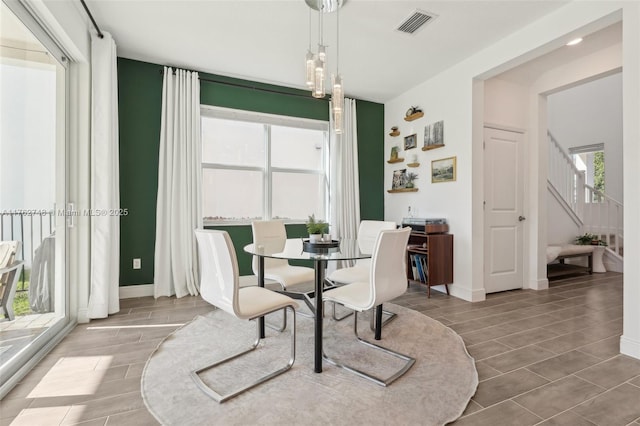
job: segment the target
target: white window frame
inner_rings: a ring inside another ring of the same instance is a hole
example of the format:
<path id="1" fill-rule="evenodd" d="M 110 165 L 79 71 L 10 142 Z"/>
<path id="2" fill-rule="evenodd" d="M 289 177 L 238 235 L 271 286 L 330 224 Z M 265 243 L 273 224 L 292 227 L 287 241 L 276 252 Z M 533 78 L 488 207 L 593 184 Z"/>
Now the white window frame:
<path id="1" fill-rule="evenodd" d="M 262 173 L 263 179 L 263 219 L 268 220 L 272 218 L 272 182 L 274 173 L 293 173 L 317 175 L 324 175 L 324 215 L 328 221 L 330 209 L 330 192 L 329 169 L 330 150 L 329 135 L 329 123 L 325 121 L 255 112 L 218 107 L 207 105 L 201 105 L 201 118 L 213 118 L 264 124 L 265 146 L 265 156 L 263 166 L 245 166 L 206 162 L 202 160 L 201 164 L 202 172 L 206 169 L 247 171 L 258 171 Z M 312 170 L 292 168 L 275 167 L 271 165 L 271 129 L 273 125 L 312 130 L 319 130 L 324 132 L 323 144 L 325 149 L 322 161 L 322 170 Z M 212 226 L 227 225 L 248 225 L 251 221 L 243 220 L 205 220 L 204 225 Z M 286 219 L 284 223 L 305 223 L 304 219 Z"/>

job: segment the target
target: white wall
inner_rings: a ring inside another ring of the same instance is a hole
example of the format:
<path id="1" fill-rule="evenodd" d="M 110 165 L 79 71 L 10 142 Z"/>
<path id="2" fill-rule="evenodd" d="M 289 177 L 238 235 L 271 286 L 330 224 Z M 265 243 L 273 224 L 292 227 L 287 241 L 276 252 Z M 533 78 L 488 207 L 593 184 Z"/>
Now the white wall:
<path id="1" fill-rule="evenodd" d="M 622 73 L 617 73 L 549 95 L 547 99 L 549 129 L 562 147 L 568 152 L 569 148 L 600 143 L 604 143 L 605 157 L 605 191 L 607 195 L 618 201 L 623 202 L 622 167 L 623 154 L 622 149 L 623 130 L 622 115 Z"/>
<path id="2" fill-rule="evenodd" d="M 640 4 L 634 3 L 624 8 L 623 17 L 624 21 L 623 32 L 623 66 L 624 70 L 623 79 L 623 121 L 624 125 L 623 136 L 624 199 L 625 235 L 625 257 L 636 260 L 640 255 L 640 194 L 638 190 L 640 186 L 640 174 L 637 167 L 640 156 L 640 122 L 638 118 L 640 114 Z M 624 262 L 624 279 L 623 334 L 621 338 L 621 352 L 640 359 L 640 292 L 640 262 L 634 261 Z"/>
<path id="3" fill-rule="evenodd" d="M 407 214 L 407 207 L 411 206 L 415 216 L 431 218 L 447 218 L 450 230 L 454 237 L 454 285 L 450 287 L 453 295 L 468 300 L 473 299 L 472 292 L 473 276 L 469 263 L 471 259 L 471 229 L 470 213 L 472 209 L 471 200 L 471 130 L 469 126 L 460 125 L 461 122 L 471 122 L 471 97 L 472 80 L 463 77 L 466 75 L 457 68 L 437 77 L 385 104 L 385 128 L 389 129 L 394 125 L 399 127 L 401 135 L 395 138 L 387 135 L 385 141 L 385 151 L 389 154 L 393 145 L 399 145 L 401 149 L 399 156 L 406 158 L 404 163 L 385 164 L 385 181 L 387 189 L 391 188 L 393 170 L 404 168 L 414 154 L 418 156 L 420 167 L 406 170 L 415 172 L 419 175 L 416 185 L 418 192 L 385 194 L 385 220 L 392 220 L 400 223 Z M 455 182 L 431 183 L 431 161 L 452 156 L 457 156 L 457 177 Z M 444 147 L 422 152 L 424 126 L 444 119 Z M 424 117 L 411 122 L 404 121 L 405 112 L 411 106 L 420 106 L 424 112 Z M 403 151 L 403 137 L 418 133 L 418 148 Z M 453 78 L 458 84 L 452 86 L 449 81 Z"/>
<path id="4" fill-rule="evenodd" d="M 525 130 L 528 126 L 528 105 L 529 87 L 500 79 L 501 78 L 498 77 L 485 80 L 484 91 L 484 121 L 488 124 L 521 130 Z"/>
<path id="5" fill-rule="evenodd" d="M 449 220 L 450 232 L 454 234 L 454 284 L 451 289 L 453 295 L 468 300 L 484 300 L 483 271 L 483 239 L 484 217 L 482 209 L 483 192 L 482 129 L 484 122 L 484 86 L 477 83 L 476 79 L 487 79 L 543 53 L 549 52 L 564 44 L 566 38 L 588 24 L 593 32 L 620 19 L 615 10 L 622 6 L 613 2 L 579 2 L 570 4 L 526 27 L 435 77 L 385 103 L 385 128 L 398 124 L 403 136 L 419 131 L 425 124 L 444 119 L 446 147 L 420 154 L 421 166 L 419 170 L 418 193 L 385 195 L 385 218 L 399 221 L 409 205 L 418 205 L 420 217 L 445 217 Z M 428 178 L 430 160 L 457 155 L 458 177 L 457 182 L 432 184 Z M 538 241 L 538 233 L 543 232 L 546 240 L 546 215 L 542 218 L 536 204 L 531 204 L 529 231 Z M 425 118 L 409 123 L 402 122 L 406 108 L 417 104 L 425 111 Z M 385 166 L 385 180 L 390 187 L 392 170 L 399 168 L 395 164 Z M 529 186 L 530 193 L 539 201 L 539 186 L 537 180 Z M 537 164 L 539 154 L 537 149 L 529 153 L 532 160 Z M 388 153 L 394 141 L 387 136 L 385 148 Z M 532 257 L 544 256 L 535 246 Z M 532 131 L 530 136 L 537 140 L 537 131 Z"/>
<path id="6" fill-rule="evenodd" d="M 548 234 L 547 245 L 561 245 L 574 242 L 577 235 L 580 235 L 580 228 L 571 218 L 557 199 L 550 194 L 548 195 L 547 211 Z"/>

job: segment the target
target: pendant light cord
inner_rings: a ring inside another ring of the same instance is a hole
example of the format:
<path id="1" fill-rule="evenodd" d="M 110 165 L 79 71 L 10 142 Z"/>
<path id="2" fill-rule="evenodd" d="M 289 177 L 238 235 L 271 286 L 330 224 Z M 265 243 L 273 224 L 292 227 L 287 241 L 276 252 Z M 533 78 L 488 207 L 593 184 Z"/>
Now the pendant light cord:
<path id="1" fill-rule="evenodd" d="M 336 41 L 336 73 L 338 76 L 339 72 L 340 48 L 340 8 L 338 8 L 336 17 L 337 36 Z"/>
<path id="2" fill-rule="evenodd" d="M 319 44 L 324 46 L 323 37 L 323 11 L 319 9 Z"/>
<path id="3" fill-rule="evenodd" d="M 312 29 L 312 15 L 311 8 L 309 8 L 309 45 L 308 49 L 310 53 L 311 51 L 311 47 Z"/>

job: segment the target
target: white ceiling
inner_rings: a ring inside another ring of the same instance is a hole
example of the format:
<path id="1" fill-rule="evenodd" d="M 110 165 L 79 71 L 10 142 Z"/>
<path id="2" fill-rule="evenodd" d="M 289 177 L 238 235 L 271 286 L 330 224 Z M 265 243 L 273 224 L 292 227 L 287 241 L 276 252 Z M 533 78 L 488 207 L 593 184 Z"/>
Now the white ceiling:
<path id="1" fill-rule="evenodd" d="M 303 0 L 274 1 L 218 0 L 193 1 L 151 0 L 87 0 L 87 4 L 101 29 L 112 34 L 116 42 L 119 56 L 150 62 L 304 89 L 304 59 L 309 43 L 309 9 Z M 494 42 L 562 6 L 568 1 L 545 0 L 531 1 L 450 1 L 349 0 L 340 11 L 340 70 L 343 75 L 347 96 L 379 102 L 384 102 L 417 85 Z M 394 29 L 416 9 L 434 13 L 437 17 L 413 35 L 398 32 Z M 325 17 L 325 41 L 329 46 L 329 69 L 334 71 L 336 64 L 335 38 L 336 13 Z M 313 44 L 317 43 L 317 13 L 312 20 Z"/>
<path id="2" fill-rule="evenodd" d="M 577 45 L 571 46 L 563 46 L 549 53 L 545 54 L 496 76 L 496 78 L 527 86 L 532 84 L 546 72 L 559 66 L 580 59 L 600 50 L 617 45 L 621 48 L 622 38 L 622 23 L 619 22 L 595 32 L 583 36 L 583 41 Z"/>

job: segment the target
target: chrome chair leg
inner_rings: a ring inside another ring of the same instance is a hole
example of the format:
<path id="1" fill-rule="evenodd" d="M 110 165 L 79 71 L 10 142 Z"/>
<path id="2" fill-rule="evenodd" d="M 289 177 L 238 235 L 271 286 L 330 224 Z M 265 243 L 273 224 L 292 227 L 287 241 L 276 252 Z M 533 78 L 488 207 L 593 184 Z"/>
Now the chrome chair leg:
<path id="1" fill-rule="evenodd" d="M 258 321 L 256 321 L 256 329 L 257 333 L 256 340 L 250 348 L 235 354 L 202 368 L 191 371 L 190 375 L 196 384 L 205 394 L 219 403 L 222 403 L 260 384 L 289 370 L 295 361 L 296 337 L 296 323 L 295 308 L 288 306 L 282 310 L 291 309 L 293 316 L 291 338 L 291 354 L 287 365 L 258 379 L 253 382 L 227 394 L 220 394 L 205 384 L 200 377 L 199 374 L 205 371 L 230 361 L 256 349 L 260 341 L 260 329 Z"/>
<path id="2" fill-rule="evenodd" d="M 337 317 L 336 314 L 336 303 L 334 302 L 331 304 L 333 305 L 332 312 L 332 319 L 335 321 L 341 321 L 345 319 L 354 314 L 354 311 L 350 311 L 350 312 L 340 317 Z"/>
<path id="3" fill-rule="evenodd" d="M 283 309 L 283 320 L 282 325 L 281 327 L 277 327 L 268 323 L 267 322 L 265 318 L 265 326 L 280 333 L 282 332 L 286 329 L 287 325 L 287 321 L 286 310 Z"/>
<path id="4" fill-rule="evenodd" d="M 383 314 L 388 316 L 383 320 L 382 325 L 383 328 L 385 326 L 394 320 L 397 316 L 397 314 L 383 309 Z M 373 307 L 372 312 L 370 318 L 370 327 L 371 331 L 375 331 L 375 319 L 374 308 Z"/>
<path id="5" fill-rule="evenodd" d="M 329 357 L 323 352 L 323 359 L 336 367 L 341 368 L 384 387 L 388 386 L 408 371 L 415 364 L 415 358 L 409 356 L 378 345 L 374 344 L 363 339 L 358 335 L 357 328 L 357 311 L 354 311 L 354 333 L 357 340 L 364 345 L 374 349 L 380 350 L 395 357 L 406 361 L 402 367 L 388 378 L 380 378 L 344 364 L 337 360 Z"/>

